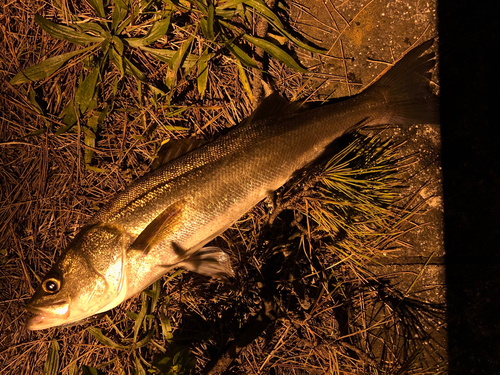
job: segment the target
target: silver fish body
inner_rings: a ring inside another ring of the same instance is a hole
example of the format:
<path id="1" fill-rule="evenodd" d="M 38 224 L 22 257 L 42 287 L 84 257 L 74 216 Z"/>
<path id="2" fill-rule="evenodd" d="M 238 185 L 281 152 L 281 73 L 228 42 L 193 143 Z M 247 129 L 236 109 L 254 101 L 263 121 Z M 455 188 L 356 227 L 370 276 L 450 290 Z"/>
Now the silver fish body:
<path id="1" fill-rule="evenodd" d="M 44 279 L 27 307 L 35 315 L 27 323 L 28 329 L 41 329 L 71 323 L 112 308 L 145 288 L 173 267 L 181 267 L 210 276 L 232 273 L 228 256 L 219 249 L 204 246 L 229 227 L 256 204 L 282 185 L 298 170 L 315 160 L 331 142 L 347 132 L 363 126 L 392 123 L 407 124 L 434 123 L 438 120 L 437 99 L 429 90 L 429 71 L 435 63 L 433 54 L 423 54 L 433 43 L 428 41 L 412 50 L 374 84 L 358 95 L 337 103 L 310 110 L 292 111 L 294 105 L 284 106 L 274 98 L 267 99 L 262 108 L 269 108 L 273 102 L 279 103 L 280 110 L 265 116 L 260 112 L 216 140 L 183 155 L 135 181 L 100 210 L 78 234 Z"/>

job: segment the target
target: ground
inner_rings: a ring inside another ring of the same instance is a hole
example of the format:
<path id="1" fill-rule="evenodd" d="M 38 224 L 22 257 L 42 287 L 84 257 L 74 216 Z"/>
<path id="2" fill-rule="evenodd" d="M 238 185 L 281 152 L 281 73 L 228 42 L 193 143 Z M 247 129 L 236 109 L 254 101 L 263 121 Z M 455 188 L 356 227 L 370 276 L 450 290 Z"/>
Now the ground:
<path id="1" fill-rule="evenodd" d="M 29 333 L 23 326 L 27 316 L 24 306 L 45 273 L 69 241 L 95 210 L 115 193 L 151 167 L 153 155 L 163 139 L 196 136 L 208 139 L 249 115 L 254 105 L 240 83 L 232 56 L 221 55 L 212 62 L 207 94 L 201 100 L 187 74 L 180 82 L 177 99 L 193 108 L 180 115 L 169 116 L 139 93 L 135 80 L 124 78 L 118 85 L 118 93 L 102 92 L 104 101 L 116 101 L 116 109 L 103 126 L 95 145 L 92 168 L 85 168 L 85 135 L 80 131 L 53 134 L 63 124 L 57 116 L 77 86 L 81 64 L 69 67 L 63 78 L 50 78 L 30 86 L 43 103 L 44 111 L 36 111 L 28 86 L 4 84 L 1 96 L 3 111 L 0 124 L 1 301 L 2 307 L 0 354 L 3 374 L 40 373 L 47 359 L 48 350 L 58 342 L 59 371 L 74 374 L 79 366 L 98 367 L 106 373 L 130 373 L 135 368 L 154 362 L 154 356 L 163 353 L 164 358 L 178 354 L 186 368 L 193 358 L 196 372 L 253 374 L 300 373 L 438 373 L 446 371 L 446 339 L 444 315 L 444 281 L 439 126 L 424 125 L 383 129 L 377 137 L 404 144 L 396 151 L 401 160 L 410 161 L 396 190 L 413 214 L 406 228 L 391 243 L 370 254 L 359 269 L 351 265 L 330 269 L 340 258 L 327 252 L 301 231 L 300 207 L 285 211 L 277 219 L 271 235 L 264 223 L 270 210 L 264 202 L 217 240 L 230 250 L 237 278 L 226 283 L 186 273 L 162 280 L 156 311 L 146 296 L 132 298 L 107 316 L 80 326 Z M 322 56 L 294 48 L 297 59 L 313 74 L 299 74 L 265 56 L 262 63 L 270 73 L 266 78 L 286 98 L 317 101 L 356 94 L 413 46 L 437 35 L 435 2 L 422 1 L 357 1 L 288 2 L 288 24 L 307 40 L 329 51 Z M 48 5 L 11 2 L 1 18 L 2 44 L 1 74 L 6 82 L 27 66 L 67 50 L 69 44 L 49 37 L 33 20 L 36 12 L 61 22 L 67 17 Z M 142 327 L 133 325 L 142 307 L 156 312 L 156 318 L 148 318 Z M 94 326 L 128 349 L 118 349 L 87 329 Z M 135 57 L 154 78 L 165 71 L 150 68 L 143 55 Z M 139 351 L 136 339 L 149 338 L 154 337 Z M 32 132 L 48 127 L 46 133 L 27 137 Z M 119 74 L 115 72 L 102 79 L 111 82 Z M 295 237 L 286 247 L 280 240 Z M 436 71 L 433 88 L 439 90 Z M 178 128 L 190 123 L 187 130 Z"/>

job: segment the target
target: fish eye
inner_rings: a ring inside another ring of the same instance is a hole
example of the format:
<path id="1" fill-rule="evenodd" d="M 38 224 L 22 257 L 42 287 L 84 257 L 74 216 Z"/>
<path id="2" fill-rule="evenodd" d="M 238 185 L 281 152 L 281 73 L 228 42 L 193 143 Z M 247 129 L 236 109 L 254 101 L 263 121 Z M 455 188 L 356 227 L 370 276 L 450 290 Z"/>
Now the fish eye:
<path id="1" fill-rule="evenodd" d="M 59 280 L 54 278 L 50 278 L 42 282 L 42 287 L 45 292 L 52 294 L 56 293 L 60 290 L 60 286 L 61 284 Z"/>

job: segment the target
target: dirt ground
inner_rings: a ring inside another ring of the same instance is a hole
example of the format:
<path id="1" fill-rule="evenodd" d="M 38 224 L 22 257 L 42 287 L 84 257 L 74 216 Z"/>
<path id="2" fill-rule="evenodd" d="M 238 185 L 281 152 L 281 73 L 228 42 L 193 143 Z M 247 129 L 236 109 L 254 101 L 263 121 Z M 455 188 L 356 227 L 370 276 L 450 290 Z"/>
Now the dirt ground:
<path id="1" fill-rule="evenodd" d="M 153 105 L 143 101 L 146 116 L 137 116 L 134 95 L 116 98 L 120 110 L 112 115 L 95 148 L 96 166 L 107 172 L 101 173 L 85 168 L 81 133 L 66 133 L 55 137 L 53 129 L 31 138 L 25 135 L 56 123 L 58 113 L 78 81 L 78 68 L 70 69 L 65 81 L 51 78 L 34 86 L 48 104 L 43 115 L 30 102 L 27 86 L 13 86 L 7 82 L 34 60 L 65 50 L 68 46 L 45 35 L 33 21 L 35 13 L 54 14 L 50 4 L 13 1 L 3 4 L 4 13 L 0 17 L 1 46 L 0 73 L 2 77 L 0 131 L 0 364 L 1 374 L 42 374 L 51 342 L 58 340 L 59 373 L 79 374 L 78 366 L 98 367 L 104 373 L 133 373 L 133 368 L 148 367 L 160 347 L 184 359 L 184 369 L 193 358 L 195 373 L 274 374 L 364 374 L 387 373 L 427 374 L 445 373 L 447 364 L 445 309 L 445 284 L 439 126 L 390 127 L 377 136 L 402 144 L 399 153 L 414 160 L 402 184 L 408 186 L 399 193 L 406 196 L 412 192 L 420 203 L 418 215 L 411 219 L 413 229 L 397 237 L 396 244 L 380 251 L 363 264 L 374 280 L 356 279 L 343 268 L 337 270 L 343 277 L 326 274 L 329 264 L 316 264 L 334 260 L 319 255 L 311 274 L 319 274 L 298 285 L 292 278 L 273 284 L 267 276 L 273 269 L 272 261 L 291 262 L 247 245 L 248 254 L 235 233 L 248 228 L 250 218 L 234 227 L 219 240 L 235 248 L 231 258 L 241 279 L 230 284 L 187 273 L 163 280 L 160 307 L 166 310 L 173 339 L 161 334 L 158 321 L 150 323 L 157 347 L 150 343 L 142 349 L 117 349 L 106 345 L 88 332 L 88 324 L 99 328 L 116 342 L 127 343 L 126 318 L 142 309 L 139 295 L 113 310 L 108 317 L 76 327 L 30 332 L 23 326 L 29 314 L 23 308 L 44 275 L 73 236 L 100 205 L 135 178 L 149 171 L 152 161 L 150 156 L 163 137 L 182 138 L 193 134 L 209 138 L 227 126 L 234 125 L 251 113 L 252 104 L 238 84 L 238 72 L 223 58 L 213 70 L 220 74 L 209 78 L 210 93 L 201 103 L 209 109 L 188 111 L 185 118 L 165 119 L 175 126 L 187 120 L 195 129 L 174 131 L 160 127 L 150 132 L 146 121 L 153 121 Z M 291 99 L 318 101 L 353 95 L 359 92 L 414 45 L 436 36 L 436 2 L 419 0 L 349 0 L 308 2 L 301 0 L 288 3 L 288 24 L 307 40 L 328 51 L 321 56 L 295 48 L 297 58 L 312 74 L 299 74 L 273 61 L 267 64 L 273 84 L 279 92 Z M 269 316 L 267 306 L 288 302 L 279 316 Z M 344 301 L 338 298 L 339 280 L 345 283 Z M 431 87 L 440 91 L 436 67 Z M 257 216 L 266 209 L 262 204 L 251 213 Z M 302 259 L 297 261 L 305 269 L 309 265 Z M 215 117 L 215 125 L 205 127 Z"/>

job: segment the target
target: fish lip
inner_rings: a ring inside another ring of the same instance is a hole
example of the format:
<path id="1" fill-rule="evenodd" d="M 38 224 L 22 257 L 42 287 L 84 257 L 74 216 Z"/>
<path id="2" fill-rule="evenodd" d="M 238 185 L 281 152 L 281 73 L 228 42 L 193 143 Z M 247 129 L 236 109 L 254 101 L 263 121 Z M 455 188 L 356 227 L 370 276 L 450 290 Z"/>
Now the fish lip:
<path id="1" fill-rule="evenodd" d="M 60 300 L 50 305 L 53 306 L 62 306 L 66 305 L 68 306 L 66 310 L 63 314 L 58 314 L 54 313 L 50 310 L 41 306 L 32 305 L 28 304 L 26 307 L 27 311 L 34 315 L 28 318 L 26 324 L 27 330 L 35 330 L 44 329 L 56 326 L 63 324 L 63 321 L 67 319 L 70 313 L 69 301 L 64 300 Z M 53 324 L 58 321 L 62 323 L 56 324 Z"/>

